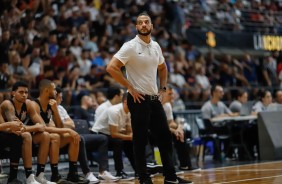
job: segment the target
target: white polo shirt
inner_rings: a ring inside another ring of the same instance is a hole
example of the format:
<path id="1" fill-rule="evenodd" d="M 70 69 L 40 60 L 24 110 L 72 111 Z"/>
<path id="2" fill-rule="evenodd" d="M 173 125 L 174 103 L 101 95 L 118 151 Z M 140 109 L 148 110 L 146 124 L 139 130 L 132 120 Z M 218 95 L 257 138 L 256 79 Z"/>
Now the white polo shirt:
<path id="1" fill-rule="evenodd" d="M 110 135 L 109 129 L 108 118 L 107 110 L 112 106 L 111 102 L 108 100 L 103 103 L 99 105 L 95 112 L 95 122 L 91 130 L 98 133 L 98 132 L 103 133 L 109 135 Z"/>
<path id="2" fill-rule="evenodd" d="M 128 80 L 139 93 L 144 94 L 150 95 L 154 95 L 158 94 L 157 79 L 157 70 L 158 66 L 164 62 L 164 58 L 160 47 L 158 43 L 152 40 L 148 44 L 143 41 L 137 36 L 135 38 L 123 44 L 120 50 L 113 56 L 122 62 L 125 65 L 127 78 Z"/>
<path id="3" fill-rule="evenodd" d="M 127 115 L 124 110 L 123 105 L 124 104 L 120 103 L 119 104 L 111 106 L 108 110 L 108 121 L 109 125 L 117 126 L 119 132 L 124 132 L 124 131 L 126 128 L 126 126 L 130 126 L 131 122 L 130 114 L 128 111 Z"/>

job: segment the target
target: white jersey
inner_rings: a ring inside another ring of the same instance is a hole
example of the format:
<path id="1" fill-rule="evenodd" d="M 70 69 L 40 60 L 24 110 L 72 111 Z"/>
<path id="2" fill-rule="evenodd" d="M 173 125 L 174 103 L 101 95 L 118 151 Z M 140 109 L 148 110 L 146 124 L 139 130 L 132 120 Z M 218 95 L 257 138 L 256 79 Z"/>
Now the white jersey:
<path id="1" fill-rule="evenodd" d="M 151 95 L 155 95 L 158 93 L 157 80 L 157 70 L 158 66 L 164 62 L 164 58 L 160 47 L 158 43 L 152 40 L 148 44 L 143 41 L 137 36 L 135 38 L 123 44 L 122 48 L 113 56 L 122 62 L 125 65 L 127 78 L 128 80 L 134 87 L 139 93 L 144 94 Z"/>
<path id="2" fill-rule="evenodd" d="M 108 99 L 107 101 L 106 101 L 100 105 L 98 107 L 95 112 L 95 122 L 92 128 L 92 131 L 95 132 L 100 132 L 105 134 L 110 135 L 108 120 L 108 116 L 107 111 L 112 105 Z"/>
<path id="3" fill-rule="evenodd" d="M 119 132 L 124 132 L 126 130 L 126 126 L 131 126 L 130 112 L 126 113 L 125 113 L 122 102 L 121 104 L 120 102 L 119 104 L 111 106 L 108 110 L 108 111 L 109 125 L 117 126 Z"/>
<path id="4" fill-rule="evenodd" d="M 171 104 L 168 102 L 167 102 L 163 104 L 163 107 L 168 121 L 173 120 L 173 113 Z"/>

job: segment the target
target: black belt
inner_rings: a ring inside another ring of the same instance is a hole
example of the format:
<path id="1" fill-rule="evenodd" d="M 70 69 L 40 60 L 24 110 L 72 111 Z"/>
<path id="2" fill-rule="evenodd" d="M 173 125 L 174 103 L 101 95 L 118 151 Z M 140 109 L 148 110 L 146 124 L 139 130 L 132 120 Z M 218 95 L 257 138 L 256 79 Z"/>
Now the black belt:
<path id="1" fill-rule="evenodd" d="M 152 100 L 152 101 L 157 100 L 159 100 L 159 96 L 157 95 L 145 95 L 145 97 L 144 95 L 145 99 Z"/>

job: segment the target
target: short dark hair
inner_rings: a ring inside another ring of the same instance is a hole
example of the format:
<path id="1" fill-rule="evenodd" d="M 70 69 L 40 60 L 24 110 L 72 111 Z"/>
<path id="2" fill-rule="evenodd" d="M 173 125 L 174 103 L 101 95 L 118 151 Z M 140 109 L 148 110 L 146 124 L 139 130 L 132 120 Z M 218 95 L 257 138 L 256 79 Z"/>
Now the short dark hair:
<path id="1" fill-rule="evenodd" d="M 217 84 L 213 85 L 211 87 L 211 96 L 213 96 L 213 94 L 218 86 L 221 86 Z"/>
<path id="2" fill-rule="evenodd" d="M 144 11 L 139 14 L 138 15 L 136 19 L 136 23 L 137 23 L 137 19 L 141 16 L 145 16 L 149 17 L 151 23 L 152 21 L 150 15 L 145 11 Z"/>
<path id="3" fill-rule="evenodd" d="M 13 84 L 12 89 L 12 91 L 16 91 L 19 87 L 24 87 L 28 88 L 28 84 L 26 82 L 22 81 L 17 81 L 17 82 Z"/>
<path id="4" fill-rule="evenodd" d="M 117 87 L 109 87 L 107 93 L 107 98 L 110 100 L 114 98 L 116 94 L 117 95 L 120 95 L 121 91 L 121 89 Z"/>
<path id="5" fill-rule="evenodd" d="M 244 93 L 246 93 L 248 92 L 242 89 L 240 89 L 237 91 L 236 98 L 237 99 L 242 96 L 243 96 Z"/>
<path id="6" fill-rule="evenodd" d="M 55 89 L 57 93 L 58 94 L 62 93 L 62 88 L 58 86 L 55 88 Z"/>
<path id="7" fill-rule="evenodd" d="M 39 92 L 42 93 L 45 88 L 49 88 L 51 85 L 52 83 L 53 82 L 47 79 L 44 79 L 40 81 L 39 86 Z"/>

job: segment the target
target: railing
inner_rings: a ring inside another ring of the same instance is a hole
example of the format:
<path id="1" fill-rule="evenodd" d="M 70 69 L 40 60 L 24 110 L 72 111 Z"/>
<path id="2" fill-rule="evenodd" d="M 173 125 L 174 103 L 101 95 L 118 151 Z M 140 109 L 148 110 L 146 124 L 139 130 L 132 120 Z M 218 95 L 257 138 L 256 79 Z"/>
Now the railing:
<path id="1" fill-rule="evenodd" d="M 198 137 L 198 129 L 196 124 L 195 123 L 195 117 L 201 115 L 201 110 L 199 109 L 195 109 L 197 110 L 187 110 L 174 112 L 175 117 L 176 121 L 178 118 L 184 118 L 185 121 L 183 122 L 184 124 L 184 128 L 189 128 L 190 126 L 190 130 L 192 134 L 192 138 L 197 137 Z"/>

